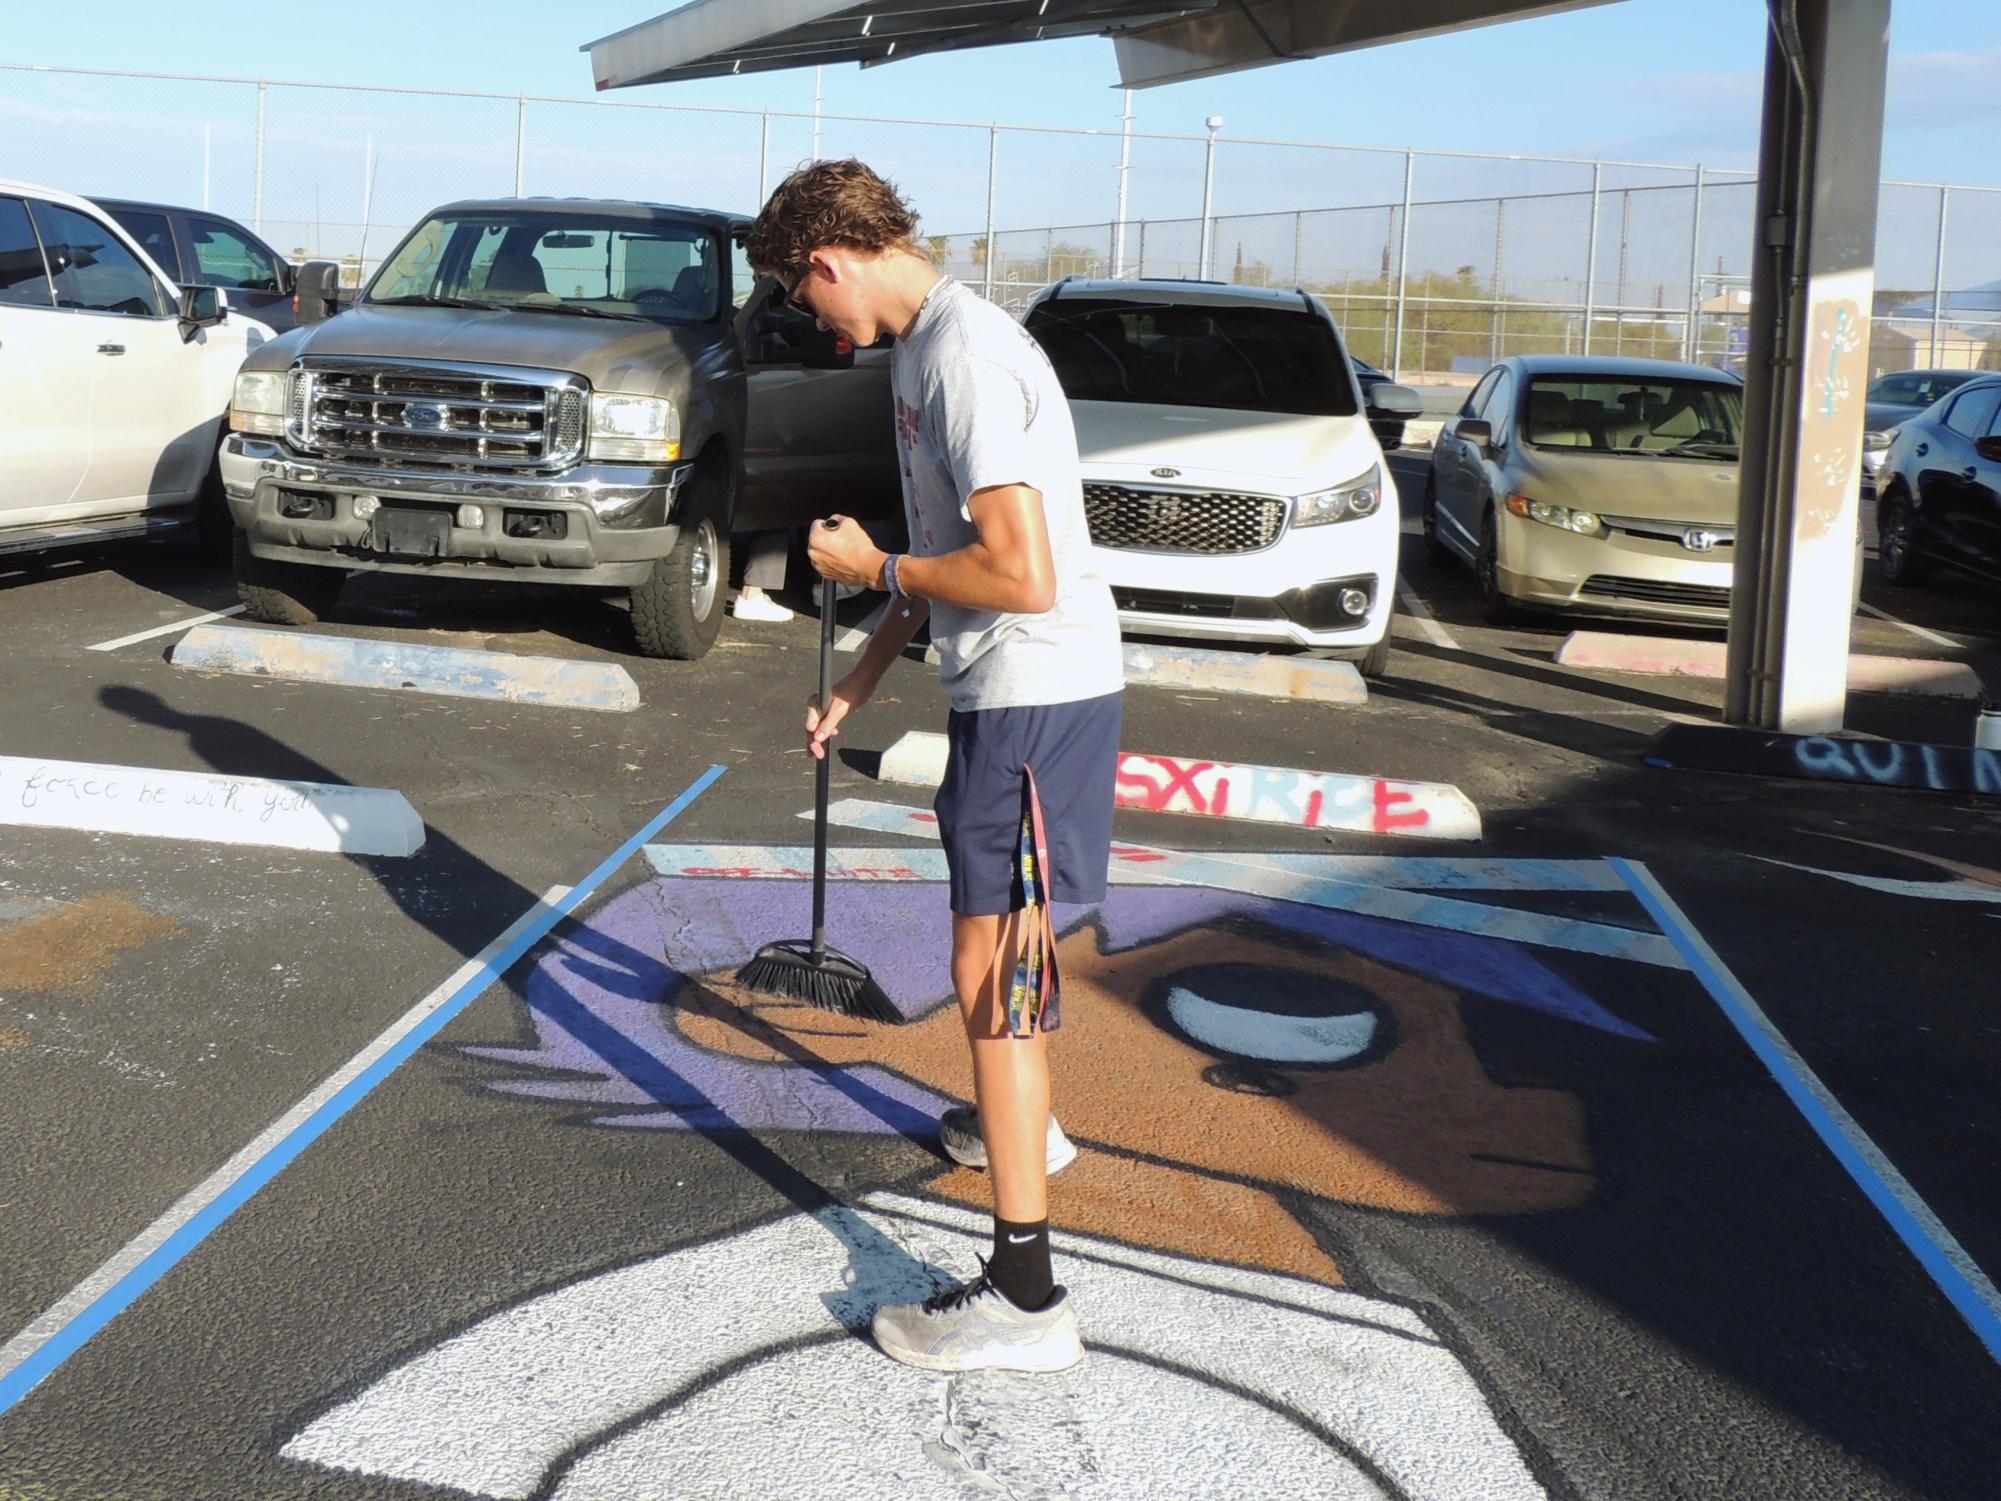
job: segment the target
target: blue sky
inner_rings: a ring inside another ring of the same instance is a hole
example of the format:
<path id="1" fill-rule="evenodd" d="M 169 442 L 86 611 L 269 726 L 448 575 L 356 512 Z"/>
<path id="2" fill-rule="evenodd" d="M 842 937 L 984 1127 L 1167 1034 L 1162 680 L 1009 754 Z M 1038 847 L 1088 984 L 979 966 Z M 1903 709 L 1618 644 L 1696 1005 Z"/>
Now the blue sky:
<path id="1" fill-rule="evenodd" d="M 1765 26 L 1762 0 L 1625 0 L 1619 4 L 1135 94 L 1136 129 L 1199 134 L 1205 115 L 1223 114 L 1226 135 L 1452 150 L 1616 156 L 1647 161 L 1752 167 Z M 160 7 L 151 0 L 88 0 L 80 7 L 14 5 L 0 40 L 0 62 L 589 96 L 592 81 L 579 45 L 671 7 L 646 0 L 489 0 L 475 8 L 367 0 L 271 11 L 269 25 L 251 24 L 240 7 L 206 4 Z M 2001 186 L 2001 5 L 1991 0 L 1896 0 L 1886 176 Z M 830 112 L 1116 128 L 1119 104 L 1110 42 L 1095 39 L 918 59 L 864 72 L 851 66 L 825 72 L 825 106 Z M 807 70 L 636 91 L 659 102 L 810 110 L 814 80 Z M 18 80 L 0 72 L 0 101 Z"/>

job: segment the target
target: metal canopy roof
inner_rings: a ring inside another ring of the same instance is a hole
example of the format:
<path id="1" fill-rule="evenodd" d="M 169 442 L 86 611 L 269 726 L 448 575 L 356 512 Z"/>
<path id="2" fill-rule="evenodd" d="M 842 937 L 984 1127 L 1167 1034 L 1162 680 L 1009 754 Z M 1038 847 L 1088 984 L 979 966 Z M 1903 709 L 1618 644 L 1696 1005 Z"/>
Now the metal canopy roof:
<path id="1" fill-rule="evenodd" d="M 691 0 L 672 11 L 587 45 L 599 90 L 843 62 L 872 66 L 913 56 L 1021 42 L 1096 35 L 1113 38 L 1122 85 L 1137 89 L 1523 17 L 1584 8 L 1613 0 L 1233 0 L 1173 5 L 1157 0 L 853 0 Z"/>

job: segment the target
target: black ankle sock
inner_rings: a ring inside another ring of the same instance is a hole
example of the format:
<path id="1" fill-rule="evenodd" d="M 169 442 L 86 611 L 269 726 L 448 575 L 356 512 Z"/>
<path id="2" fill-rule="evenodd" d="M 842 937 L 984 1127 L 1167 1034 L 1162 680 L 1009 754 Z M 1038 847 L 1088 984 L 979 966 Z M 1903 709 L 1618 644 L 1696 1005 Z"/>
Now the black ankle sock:
<path id="1" fill-rule="evenodd" d="M 1017 1308 L 1032 1312 L 1045 1306 L 1054 1292 L 1047 1219 L 1034 1222 L 1011 1222 L 995 1216 L 992 1257 L 987 1267 L 988 1278 Z"/>

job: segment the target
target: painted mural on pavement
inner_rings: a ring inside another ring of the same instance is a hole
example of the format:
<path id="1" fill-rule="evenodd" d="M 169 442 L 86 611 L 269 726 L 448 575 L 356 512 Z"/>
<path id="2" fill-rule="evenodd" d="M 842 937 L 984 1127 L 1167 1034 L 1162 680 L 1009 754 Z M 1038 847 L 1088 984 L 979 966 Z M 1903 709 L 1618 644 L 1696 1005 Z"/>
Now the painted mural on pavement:
<path id="1" fill-rule="evenodd" d="M 1566 1090 L 1500 1084 L 1481 1063 L 1460 1014 L 1467 996 L 1514 1004 L 1644 1045 L 1649 1040 L 1517 944 L 1199 886 L 1118 885 L 1092 913 L 1069 912 L 1061 941 L 1069 1021 L 1051 1050 L 1059 1112 L 1081 1155 L 1050 1187 L 1062 1276 L 1077 1293 L 1092 1357 L 1063 1379 L 926 1375 L 888 1363 L 865 1342 L 866 1316 L 879 1301 L 919 1296 L 969 1268 L 986 1229 L 984 1176 L 945 1163 L 851 1206 L 826 1203 L 544 1292 L 459 1331 L 306 1425 L 285 1448 L 288 1458 L 501 1497 L 1125 1495 L 1543 1497 L 1556 1481 L 1480 1372 L 1413 1308 L 1351 1283 L 1333 1250 L 1288 1207 L 1302 1197 L 1415 1217 L 1534 1214 L 1587 1203 L 1597 1180 L 1583 1104 Z M 723 870 L 690 849 L 662 876 L 616 898 L 550 948 L 523 987 L 534 1042 L 467 1050 L 507 1071 L 488 1087 L 556 1107 L 587 1129 L 903 1136 L 934 1152 L 937 1113 L 971 1092 L 958 1012 L 946 988 L 947 890 L 885 853 L 876 878 L 834 886 L 830 927 L 905 1010 L 904 1026 L 870 1025 L 737 991 L 733 973 L 765 939 L 809 927 L 809 885 L 784 857 Z"/>

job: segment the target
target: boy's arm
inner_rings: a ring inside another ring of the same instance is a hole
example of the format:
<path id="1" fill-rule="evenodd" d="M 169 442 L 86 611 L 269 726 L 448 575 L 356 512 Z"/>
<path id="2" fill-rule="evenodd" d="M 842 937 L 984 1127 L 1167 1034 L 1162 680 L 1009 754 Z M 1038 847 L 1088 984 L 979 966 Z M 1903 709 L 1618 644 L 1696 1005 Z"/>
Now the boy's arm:
<path id="1" fill-rule="evenodd" d="M 1026 614 L 1042 614 L 1054 606 L 1056 592 L 1054 567 L 1040 491 L 1023 484 L 1004 484 L 980 490 L 970 497 L 966 507 L 979 536 L 969 546 L 929 558 L 905 554 L 898 563 L 898 582 L 909 596 L 982 610 Z M 887 587 L 882 572 L 888 555 L 872 543 L 857 525 L 844 524 L 832 529 L 817 525 L 809 532 L 809 548 L 815 569 L 839 581 L 874 588 Z"/>

